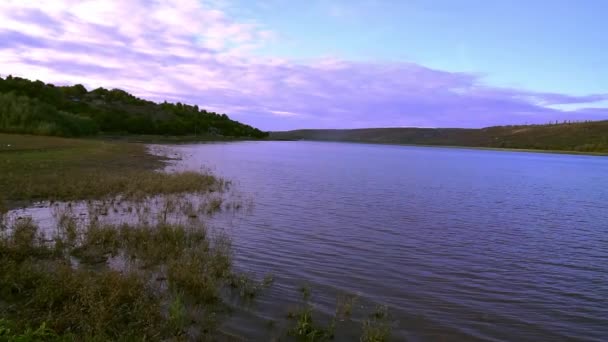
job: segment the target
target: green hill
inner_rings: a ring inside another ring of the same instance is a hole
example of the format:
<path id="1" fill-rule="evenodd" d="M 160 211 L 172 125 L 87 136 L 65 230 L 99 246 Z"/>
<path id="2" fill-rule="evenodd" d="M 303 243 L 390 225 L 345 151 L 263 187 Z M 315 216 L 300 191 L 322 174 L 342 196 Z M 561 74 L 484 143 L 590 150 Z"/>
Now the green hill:
<path id="1" fill-rule="evenodd" d="M 298 130 L 282 132 L 271 132 L 270 139 L 279 140 L 306 140 L 401 144 L 474 147 L 495 148 L 544 150 L 582 152 L 608 153 L 608 120 L 598 121 L 537 125 L 505 126 L 497 126 L 478 129 L 438 128 L 377 128 L 338 130 L 322 129 Z"/>
<path id="2" fill-rule="evenodd" d="M 38 135 L 79 136 L 92 135 L 100 132 L 112 134 L 193 135 L 262 138 L 269 134 L 252 127 L 230 119 L 227 115 L 204 110 L 194 106 L 178 103 L 156 103 L 138 98 L 122 90 L 98 88 L 89 92 L 83 85 L 65 86 L 57 86 L 39 81 L 32 81 L 21 78 L 8 76 L 5 80 L 0 77 L 0 132 L 33 134 Z"/>

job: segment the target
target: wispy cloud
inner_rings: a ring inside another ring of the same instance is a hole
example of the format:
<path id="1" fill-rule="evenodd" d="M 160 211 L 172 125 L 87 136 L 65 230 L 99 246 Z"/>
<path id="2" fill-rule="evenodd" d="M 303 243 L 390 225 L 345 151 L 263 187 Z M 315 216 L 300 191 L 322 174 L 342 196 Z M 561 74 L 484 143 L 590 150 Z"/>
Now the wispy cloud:
<path id="1" fill-rule="evenodd" d="M 269 112 L 278 116 L 293 117 L 301 117 L 302 115 L 297 113 L 286 111 L 270 110 Z"/>
<path id="2" fill-rule="evenodd" d="M 72 0 L 36 1 L 21 0 L 4 0 L 0 5 L 0 73 L 17 75 L 59 83 L 81 83 L 87 86 L 119 87 L 151 99 L 188 102 L 233 115 L 238 119 L 268 129 L 280 129 L 305 127 L 422 126 L 465 126 L 476 127 L 489 125 L 563 120 L 608 118 L 608 110 L 594 107 L 592 103 L 608 99 L 608 94 L 592 94 L 586 96 L 533 92 L 493 87 L 484 84 L 479 75 L 436 70 L 412 63 L 358 63 L 335 59 L 325 59 L 303 62 L 257 57 L 251 52 L 276 37 L 275 33 L 258 23 L 236 21 L 230 18 L 215 1 L 183 0 L 80 1 Z M 562 112 L 551 105 L 575 104 L 584 109 Z"/>

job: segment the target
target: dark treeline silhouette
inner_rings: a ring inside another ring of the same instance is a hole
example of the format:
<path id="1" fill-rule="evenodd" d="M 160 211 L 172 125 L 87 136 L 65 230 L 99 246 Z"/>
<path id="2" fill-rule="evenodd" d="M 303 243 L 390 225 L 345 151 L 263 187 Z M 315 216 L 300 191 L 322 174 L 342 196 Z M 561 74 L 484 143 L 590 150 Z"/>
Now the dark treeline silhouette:
<path id="1" fill-rule="evenodd" d="M 608 121 L 567 122 L 538 125 L 528 125 L 498 126 L 476 129 L 444 128 L 374 128 L 341 130 L 321 129 L 299 130 L 283 132 L 271 132 L 270 138 L 280 140 L 305 140 L 338 141 L 395 144 L 454 146 L 496 148 L 525 149 L 563 151 L 608 153 Z"/>
<path id="2" fill-rule="evenodd" d="M 98 88 L 89 92 L 83 85 L 65 86 L 57 86 L 39 81 L 32 81 L 22 78 L 9 76 L 5 78 L 0 77 L 0 132 L 44 135 L 73 136 L 91 135 L 100 132 L 104 133 L 170 135 L 192 135 L 263 138 L 269 134 L 231 119 L 226 115 L 207 111 L 198 107 L 179 103 L 156 103 L 138 98 L 122 90 Z"/>

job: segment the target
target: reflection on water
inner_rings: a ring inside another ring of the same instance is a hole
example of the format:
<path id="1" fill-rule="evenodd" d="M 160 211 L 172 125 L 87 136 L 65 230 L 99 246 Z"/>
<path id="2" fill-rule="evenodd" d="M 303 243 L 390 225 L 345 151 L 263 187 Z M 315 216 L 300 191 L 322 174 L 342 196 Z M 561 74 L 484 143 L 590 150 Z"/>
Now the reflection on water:
<path id="1" fill-rule="evenodd" d="M 6 216 L 8 223 L 29 217 L 33 218 L 39 228 L 48 235 L 52 235 L 63 215 L 68 215 L 75 218 L 79 224 L 86 225 L 93 223 L 97 225 L 112 225 L 133 224 L 152 226 L 162 223 L 185 225 L 205 225 L 210 222 L 212 217 L 223 212 L 225 218 L 234 216 L 242 212 L 251 212 L 253 205 L 250 199 L 246 199 L 236 191 L 225 190 L 203 194 L 182 194 L 155 196 L 151 197 L 147 196 L 136 200 L 123 198 L 119 196 L 102 200 L 97 200 L 62 202 L 56 202 L 42 201 L 28 207 L 11 210 Z"/>
<path id="2" fill-rule="evenodd" d="M 221 206 L 231 203 L 255 203 L 254 210 L 221 210 L 204 224 L 231 228 L 238 268 L 255 275 L 274 274 L 274 285 L 252 305 L 234 313 L 226 328 L 256 341 L 279 336 L 283 327 L 273 325 L 299 304 L 300 288 L 306 282 L 312 289 L 311 303 L 322 321 L 334 313 L 337 297 L 356 296 L 354 319 L 358 320 L 379 304 L 388 305 L 395 340 L 516 340 L 520 341 L 601 340 L 608 336 L 608 187 L 604 186 L 608 172 L 608 158 L 596 157 L 353 144 L 297 142 L 242 142 L 177 146 L 171 148 L 184 157 L 168 169 L 200 170 L 210 168 L 233 182 L 238 192 L 236 199 L 223 198 Z M 132 204 L 119 201 L 113 204 L 78 202 L 71 205 L 87 221 L 93 217 L 114 222 L 139 214 Z M 209 205 L 192 198 L 174 211 L 195 220 Z M 53 208 L 45 205 L 11 213 L 13 218 L 31 214 L 43 223 L 53 219 Z M 149 205 L 145 217 L 158 218 L 168 204 L 155 197 Z M 361 326 L 345 322 L 341 336 L 346 340 L 358 338 Z"/>
<path id="3" fill-rule="evenodd" d="M 358 294 L 362 299 L 359 305 L 387 304 L 396 322 L 392 333 L 396 339 L 408 339 L 559 340 L 601 340 L 608 336 L 608 187 L 604 186 L 608 175 L 608 159 L 602 157 L 354 144 L 301 142 L 239 142 L 181 146 L 176 148 L 184 157 L 176 166 L 182 169 L 209 168 L 234 181 L 239 190 L 253 198 L 255 210 L 235 224 L 234 239 L 239 265 L 253 272 L 276 274 L 276 285 L 260 305 L 261 317 L 269 318 L 290 298 L 297 297 L 297 287 L 305 280 L 311 284 L 317 309 L 329 313 L 335 309 L 335 297 L 341 293 Z M 236 329 L 252 334 L 245 323 Z"/>

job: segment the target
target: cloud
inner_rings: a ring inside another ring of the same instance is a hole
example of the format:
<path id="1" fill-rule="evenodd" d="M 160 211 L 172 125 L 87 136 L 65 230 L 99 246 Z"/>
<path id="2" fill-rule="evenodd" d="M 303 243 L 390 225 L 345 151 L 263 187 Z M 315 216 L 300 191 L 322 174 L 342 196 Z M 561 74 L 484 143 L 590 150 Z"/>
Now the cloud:
<path id="1" fill-rule="evenodd" d="M 436 70 L 412 63 L 359 63 L 336 59 L 323 59 L 297 62 L 279 59 L 255 57 L 255 49 L 273 40 L 277 35 L 259 23 L 235 21 L 227 15 L 217 1 L 181 0 L 82 1 L 70 0 L 37 1 L 21 0 L 4 0 L 0 5 L 0 72 L 57 83 L 81 83 L 88 87 L 118 87 L 150 99 L 193 103 L 208 109 L 227 113 L 237 119 L 265 129 L 288 129 L 306 127 L 450 126 L 455 127 L 477 127 L 500 124 L 537 123 L 559 120 L 608 119 L 608 111 L 593 104 L 608 99 L 608 93 L 578 96 L 493 87 L 485 84 L 479 75 Z M 568 111 L 555 109 L 554 105 L 576 105 L 582 109 Z"/>
<path id="2" fill-rule="evenodd" d="M 271 110 L 269 110 L 269 112 L 278 116 L 294 117 L 298 117 L 303 115 L 297 113 L 285 111 Z"/>

